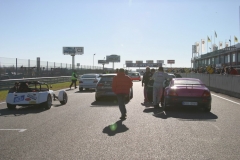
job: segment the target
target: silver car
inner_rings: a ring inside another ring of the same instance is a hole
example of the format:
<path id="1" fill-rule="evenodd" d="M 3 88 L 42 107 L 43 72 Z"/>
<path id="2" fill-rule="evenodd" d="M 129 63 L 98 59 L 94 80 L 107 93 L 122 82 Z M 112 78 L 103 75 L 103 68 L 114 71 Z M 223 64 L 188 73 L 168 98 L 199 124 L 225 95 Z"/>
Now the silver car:
<path id="1" fill-rule="evenodd" d="M 96 89 L 97 84 L 100 79 L 100 75 L 98 74 L 84 74 L 80 76 L 79 81 L 79 91 L 83 91 L 83 89 L 89 90 L 90 89 Z"/>
<path id="2" fill-rule="evenodd" d="M 102 74 L 101 77 L 100 81 L 98 82 L 95 94 L 95 100 L 100 102 L 101 98 L 108 97 L 116 98 L 116 94 L 112 91 L 112 85 L 113 77 L 117 75 L 115 74 Z M 126 101 L 130 101 L 131 98 L 133 98 L 133 88 L 130 88 L 130 91 L 128 95 L 126 95 Z"/>

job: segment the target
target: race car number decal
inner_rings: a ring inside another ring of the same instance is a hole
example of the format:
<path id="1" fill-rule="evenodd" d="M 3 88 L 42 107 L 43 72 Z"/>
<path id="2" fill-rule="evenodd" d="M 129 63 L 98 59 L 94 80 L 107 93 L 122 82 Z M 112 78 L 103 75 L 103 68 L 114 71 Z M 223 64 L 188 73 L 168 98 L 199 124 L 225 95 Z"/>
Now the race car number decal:
<path id="1" fill-rule="evenodd" d="M 25 95 L 21 95 L 21 96 L 14 97 L 14 101 L 15 103 L 18 102 L 24 101 Z"/>

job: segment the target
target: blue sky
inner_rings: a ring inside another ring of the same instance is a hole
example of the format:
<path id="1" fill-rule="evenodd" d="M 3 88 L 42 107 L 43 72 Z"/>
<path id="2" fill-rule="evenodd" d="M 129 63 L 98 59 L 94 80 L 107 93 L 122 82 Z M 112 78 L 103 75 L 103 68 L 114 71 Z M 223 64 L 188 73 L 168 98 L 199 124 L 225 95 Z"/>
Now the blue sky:
<path id="1" fill-rule="evenodd" d="M 225 42 L 229 40 L 230 36 L 234 44 L 233 37 L 236 36 L 240 39 L 239 12 L 240 0 L 203 0 L 199 1 L 185 0 L 86 0 L 43 0 L 39 1 L 27 0 L 0 0 L 0 17 L 1 21 L 0 30 L 0 57 L 27 59 L 34 60 L 38 57 L 43 61 L 72 64 L 72 57 L 62 53 L 62 47 L 84 47 L 85 51 L 83 55 L 75 56 L 75 62 L 84 65 L 93 65 L 93 55 L 95 52 L 94 61 L 94 66 L 103 66 L 97 62 L 108 55 L 116 54 L 121 56 L 121 63 L 115 63 L 114 67 L 119 68 L 124 66 L 126 60 L 131 60 L 134 62 L 139 59 L 146 63 L 146 60 L 164 60 L 165 64 L 169 60 L 175 60 L 173 67 L 191 67 L 192 47 L 194 43 L 212 36 L 212 44 L 214 41 L 214 30 L 218 34 L 214 42 L 218 45 L 219 41 Z M 113 67 L 111 63 L 104 67 Z M 211 43 L 207 43 L 209 48 Z M 167 67 L 171 66 L 166 64 Z"/>

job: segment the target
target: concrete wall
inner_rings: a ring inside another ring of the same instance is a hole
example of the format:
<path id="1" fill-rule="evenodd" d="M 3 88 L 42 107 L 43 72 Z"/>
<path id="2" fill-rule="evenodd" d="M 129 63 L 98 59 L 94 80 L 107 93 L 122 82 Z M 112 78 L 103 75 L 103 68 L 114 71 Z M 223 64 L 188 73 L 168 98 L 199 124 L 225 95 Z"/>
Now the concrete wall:
<path id="1" fill-rule="evenodd" d="M 182 78 L 183 77 L 190 78 L 197 78 L 201 80 L 211 91 L 222 93 L 227 95 L 235 97 L 240 98 L 240 75 L 235 76 L 229 75 L 210 74 L 206 74 L 190 73 L 181 73 Z"/>

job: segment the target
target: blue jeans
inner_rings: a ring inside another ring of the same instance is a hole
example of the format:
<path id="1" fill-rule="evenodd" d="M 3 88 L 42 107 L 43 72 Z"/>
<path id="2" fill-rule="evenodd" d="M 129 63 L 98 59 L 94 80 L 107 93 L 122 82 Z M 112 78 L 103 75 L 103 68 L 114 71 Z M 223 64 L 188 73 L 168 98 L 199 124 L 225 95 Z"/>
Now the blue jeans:
<path id="1" fill-rule="evenodd" d="M 125 101 L 125 94 L 117 94 L 117 97 L 120 111 L 122 115 L 126 115 L 127 111 L 126 112 Z"/>

